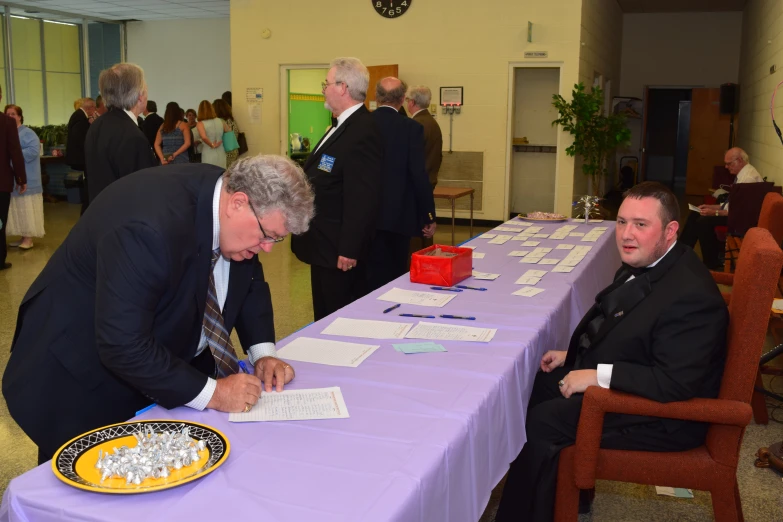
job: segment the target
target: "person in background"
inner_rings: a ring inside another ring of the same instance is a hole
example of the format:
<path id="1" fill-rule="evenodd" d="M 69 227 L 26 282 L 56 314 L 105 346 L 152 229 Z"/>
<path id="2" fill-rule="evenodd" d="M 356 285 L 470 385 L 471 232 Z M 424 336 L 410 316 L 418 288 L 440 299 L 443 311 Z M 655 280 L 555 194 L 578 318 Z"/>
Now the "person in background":
<path id="1" fill-rule="evenodd" d="M 196 127 L 197 123 L 197 113 L 194 109 L 190 108 L 185 113 L 187 123 L 189 128 L 192 129 Z"/>
<path id="2" fill-rule="evenodd" d="M 107 111 L 105 104 L 101 95 L 98 95 L 95 101 L 96 105 L 95 118 L 96 116 L 96 118 L 106 113 Z"/>
<path id="3" fill-rule="evenodd" d="M 207 100 L 202 100 L 199 105 L 198 114 L 199 121 L 196 128 L 202 144 L 201 149 L 201 162 L 210 164 L 226 168 L 226 154 L 222 144 L 222 134 L 230 129 L 225 122 L 217 117 L 213 105 Z"/>
<path id="4" fill-rule="evenodd" d="M 234 134 L 237 139 L 239 135 L 239 129 L 233 117 L 231 106 L 227 102 L 222 99 L 219 99 L 214 101 L 214 107 L 217 117 L 225 121 L 229 128 Z M 239 154 L 238 149 L 232 151 L 226 152 L 226 156 L 227 166 L 230 167 L 238 158 Z"/>
<path id="5" fill-rule="evenodd" d="M 181 120 L 181 116 L 182 110 L 176 102 L 169 102 L 166 107 L 163 123 L 157 133 L 154 146 L 156 154 L 162 165 L 174 163 L 189 163 L 189 158 L 187 152 L 191 144 L 191 132 L 186 123 Z"/>
<path id="6" fill-rule="evenodd" d="M 71 116 L 67 125 L 68 129 L 66 148 L 66 164 L 74 171 L 82 174 L 82 179 L 79 187 L 81 203 L 81 215 L 86 209 L 89 201 L 87 188 L 87 184 L 85 170 L 85 141 L 96 111 L 96 103 L 90 98 L 85 98 L 80 101 L 80 107 L 76 109 Z"/>
<path id="7" fill-rule="evenodd" d="M 82 98 L 78 98 L 73 102 L 74 111 L 78 110 L 82 105 Z"/>
<path id="8" fill-rule="evenodd" d="M 11 199 L 6 230 L 6 236 L 22 236 L 21 241 L 9 244 L 24 250 L 28 250 L 33 247 L 33 237 L 44 237 L 44 226 L 43 201 L 39 153 L 40 141 L 36 133 L 23 124 L 24 120 L 22 108 L 16 105 L 6 105 L 4 110 L 5 114 L 16 122 L 22 152 L 24 159 L 27 178 L 27 187 L 23 194 L 19 191 L 21 187 L 17 183 Z"/>
<path id="9" fill-rule="evenodd" d="M 192 163 L 201 163 L 201 158 L 200 149 L 201 141 L 196 128 L 197 124 L 197 112 L 193 109 L 189 109 L 185 112 L 188 127 L 189 127 L 191 134 L 191 146 L 188 151 L 191 164 Z"/>
<path id="10" fill-rule="evenodd" d="M 21 149 L 17 127 L 17 122 L 0 112 L 0 270 L 11 268 L 12 264 L 6 261 L 7 254 L 6 231 L 11 195 L 16 184 L 19 194 L 23 194 L 26 190 L 27 181 L 25 167 L 25 160 Z M 0 99 L 2 99 L 2 92 L 0 88 Z"/>
<path id="11" fill-rule="evenodd" d="M 233 106 L 232 101 L 232 95 L 231 91 L 226 91 L 222 94 L 221 99 L 224 101 L 231 107 Z"/>
<path id="12" fill-rule="evenodd" d="M 158 130 L 163 123 L 163 119 L 157 113 L 157 104 L 153 101 L 148 101 L 144 113 L 145 117 L 143 122 L 141 123 L 141 127 L 150 144 L 152 148 L 154 145 Z"/>

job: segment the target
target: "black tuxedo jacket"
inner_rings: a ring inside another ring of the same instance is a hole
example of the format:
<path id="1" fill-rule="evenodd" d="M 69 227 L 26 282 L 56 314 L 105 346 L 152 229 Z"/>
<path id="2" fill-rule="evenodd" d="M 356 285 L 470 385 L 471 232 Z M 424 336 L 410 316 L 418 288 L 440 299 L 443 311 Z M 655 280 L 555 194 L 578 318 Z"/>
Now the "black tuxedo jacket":
<path id="1" fill-rule="evenodd" d="M 417 112 L 413 117 L 413 120 L 421 124 L 424 130 L 425 152 L 425 166 L 431 186 L 437 185 L 438 178 L 438 174 L 442 161 L 442 145 L 443 147 L 442 133 L 439 125 L 427 109 Z"/>
<path id="2" fill-rule="evenodd" d="M 20 306 L 12 353 L 1 384 L 11 415 L 36 444 L 48 453 L 78 434 L 103 425 L 124 421 L 153 401 L 169 409 L 193 400 L 206 384 L 208 377 L 191 366 L 200 338 L 210 270 L 213 235 L 213 195 L 216 182 L 224 170 L 208 164 L 157 167 L 136 173 L 113 183 L 87 210 L 32 285 Z M 227 330 L 236 329 L 243 348 L 275 340 L 271 296 L 257 257 L 241 262 L 231 261 L 229 283 L 223 314 Z"/>
<path id="3" fill-rule="evenodd" d="M 140 123 L 140 125 L 149 143 L 150 147 L 153 147 L 156 139 L 157 133 L 164 121 L 164 119 L 156 113 L 151 113 Z"/>
<path id="4" fill-rule="evenodd" d="M 391 107 L 379 107 L 371 115 L 377 124 L 384 142 L 384 154 L 380 212 L 377 229 L 411 237 L 420 236 L 423 225 L 431 223 L 435 220 L 435 209 L 432 191 L 425 168 L 423 126 L 411 119 L 403 116 Z"/>
<path id="5" fill-rule="evenodd" d="M 87 116 L 82 109 L 77 109 L 71 116 L 68 123 L 68 133 L 66 147 L 66 160 L 68 165 L 74 170 L 85 171 L 85 139 L 91 125 Z"/>
<path id="6" fill-rule="evenodd" d="M 292 250 L 299 260 L 309 264 L 336 269 L 338 256 L 354 259 L 365 259 L 373 233 L 376 227 L 381 186 L 381 173 L 383 158 L 383 143 L 374 120 L 367 109 L 363 105 L 347 118 L 328 139 L 324 136 L 306 162 L 304 171 L 313 187 L 315 195 L 315 218 L 311 221 L 309 230 L 304 235 L 292 237 Z"/>
<path id="7" fill-rule="evenodd" d="M 724 366 L 728 317 L 728 310 L 716 284 L 703 264 L 690 248 L 678 242 L 666 256 L 650 271 L 622 285 L 604 301 L 606 319 L 592 340 L 590 347 L 580 354 L 578 347 L 580 338 L 589 323 L 600 311 L 596 304 L 591 308 L 576 329 L 571 339 L 566 365 L 574 364 L 574 369 L 596 369 L 598 364 L 613 364 L 610 388 L 661 402 L 681 401 L 696 397 L 717 398 Z M 631 276 L 622 267 L 616 275 L 616 282 Z"/>
<path id="8" fill-rule="evenodd" d="M 128 115 L 121 109 L 112 107 L 89 127 L 85 142 L 86 175 L 90 204 L 110 184 L 126 175 L 155 165 L 155 160 L 146 137 Z"/>

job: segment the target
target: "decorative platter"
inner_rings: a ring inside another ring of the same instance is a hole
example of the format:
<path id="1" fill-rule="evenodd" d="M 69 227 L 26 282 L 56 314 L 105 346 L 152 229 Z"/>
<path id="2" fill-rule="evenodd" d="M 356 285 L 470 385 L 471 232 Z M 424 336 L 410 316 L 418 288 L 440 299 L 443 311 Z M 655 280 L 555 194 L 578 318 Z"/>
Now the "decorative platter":
<path id="1" fill-rule="evenodd" d="M 525 221 L 536 222 L 563 222 L 568 221 L 568 218 L 564 216 L 558 217 L 528 217 L 528 214 L 519 214 L 518 216 L 521 220 Z"/>
<path id="2" fill-rule="evenodd" d="M 94 492 L 116 494 L 137 494 L 169 489 L 198 479 L 213 471 L 225 462 L 230 452 L 230 445 L 226 436 L 212 427 L 188 421 L 164 420 L 142 420 L 111 425 L 93 430 L 71 440 L 62 446 L 55 454 L 51 462 L 53 471 L 57 478 L 69 485 L 81 489 Z M 204 441 L 206 447 L 198 452 L 199 460 L 179 469 L 172 469 L 167 478 L 147 478 L 138 485 L 126 482 L 124 478 L 107 478 L 101 482 L 102 474 L 96 466 L 100 452 L 105 454 L 123 446 L 134 447 L 138 444 L 136 433 L 146 433 L 181 432 L 184 428 L 188 428 L 188 435 L 197 441 Z"/>

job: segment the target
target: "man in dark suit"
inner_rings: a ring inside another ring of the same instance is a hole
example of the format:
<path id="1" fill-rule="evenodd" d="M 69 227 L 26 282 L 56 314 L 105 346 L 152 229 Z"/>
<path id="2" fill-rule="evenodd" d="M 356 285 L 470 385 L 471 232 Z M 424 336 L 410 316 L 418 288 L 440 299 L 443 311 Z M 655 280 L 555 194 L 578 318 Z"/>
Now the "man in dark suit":
<path id="1" fill-rule="evenodd" d="M 574 443 L 584 392 L 589 385 L 609 388 L 661 402 L 684 401 L 695 397 L 714 398 L 718 394 L 724 365 L 728 316 L 727 308 L 709 272 L 690 248 L 677 241 L 679 205 L 669 188 L 654 182 L 644 182 L 629 190 L 618 212 L 616 240 L 623 264 L 616 274 L 614 283 L 597 295 L 595 304 L 576 328 L 567 351 L 549 350 L 540 361 L 542 372 L 536 376 L 526 418 L 527 441 L 517 459 L 512 463 L 496 518 L 498 522 L 515 520 L 551 521 L 553 517 L 559 451 Z M 653 451 L 680 451 L 703 445 L 708 425 L 695 422 L 615 414 L 606 415 L 601 446 L 605 448 Z"/>
<path id="2" fill-rule="evenodd" d="M 443 141 L 440 127 L 428 110 L 431 99 L 431 90 L 425 86 L 416 86 L 410 88 L 406 94 L 405 101 L 405 106 L 412 119 L 422 125 L 424 132 L 425 162 L 425 168 L 428 175 L 431 188 L 433 192 L 437 183 L 439 170 L 442 162 L 442 153 Z M 432 238 L 424 237 L 411 239 L 411 251 L 415 251 L 433 244 Z"/>
<path id="3" fill-rule="evenodd" d="M 25 193 L 27 181 L 24 158 L 20 144 L 16 121 L 2 113 L 0 117 L 0 241 L 0 271 L 10 268 L 13 264 L 6 262 L 7 254 L 6 229 L 10 204 L 10 200 L 15 184 L 19 186 L 19 193 Z M 0 88 L 0 99 L 2 99 L 2 92 Z"/>
<path id="4" fill-rule="evenodd" d="M 85 141 L 86 178 L 90 204 L 110 184 L 123 176 L 142 169 L 154 166 L 154 157 L 146 137 L 137 125 L 137 117 L 147 105 L 147 89 L 142 69 L 134 64 L 122 63 L 100 72 L 99 87 L 109 111 L 91 125 Z"/>
<path id="5" fill-rule="evenodd" d="M 337 122 L 319 142 L 306 162 L 304 170 L 315 191 L 316 216 L 308 233 L 292 238 L 292 250 L 299 260 L 311 265 L 311 278 L 314 316 L 317 321 L 366 294 L 366 263 L 370 241 L 375 228 L 380 197 L 383 144 L 374 120 L 363 104 L 369 81 L 369 74 L 365 66 L 356 58 L 339 58 L 332 62 L 323 87 L 326 108 L 336 116 Z"/>
<path id="6" fill-rule="evenodd" d="M 143 131 L 148 140 L 151 148 L 153 147 L 156 139 L 157 133 L 164 121 L 162 117 L 157 114 L 157 106 L 156 102 L 147 100 L 144 112 L 144 119 L 140 124 Z"/>
<path id="7" fill-rule="evenodd" d="M 376 87 L 376 99 L 378 107 L 372 114 L 384 141 L 384 152 L 380 213 L 375 236 L 372 241 L 368 267 L 369 291 L 373 291 L 407 272 L 409 247 L 412 236 L 432 237 L 436 229 L 434 201 L 425 169 L 423 127 L 412 119 L 402 115 L 398 112 L 403 103 L 407 86 L 397 78 L 387 77 L 379 81 Z"/>
<path id="8" fill-rule="evenodd" d="M 68 123 L 68 131 L 66 149 L 66 162 L 73 171 L 82 172 L 82 177 L 80 188 L 80 197 L 82 205 L 81 214 L 86 210 L 88 203 L 88 194 L 84 172 L 85 172 L 85 144 L 86 136 L 91 124 L 96 116 L 96 102 L 91 98 L 83 98 L 80 108 L 76 109 L 71 116 Z"/>
<path id="9" fill-rule="evenodd" d="M 294 377 L 293 368 L 276 358 L 271 296 L 257 255 L 260 250 L 267 252 L 288 233 L 304 233 L 313 214 L 313 194 L 301 170 L 288 159 L 277 156 L 258 156 L 240 160 L 228 171 L 207 164 L 157 167 L 129 175 L 109 186 L 80 219 L 32 285 L 20 305 L 12 352 L 1 385 L 11 415 L 38 447 L 44 461 L 64 442 L 88 430 L 126 420 L 151 402 L 169 408 L 184 406 L 230 412 L 247 411 L 257 401 L 263 380 L 266 390 L 280 389 Z M 238 372 L 237 356 L 228 336 L 234 327 L 253 367 L 254 374 Z"/>

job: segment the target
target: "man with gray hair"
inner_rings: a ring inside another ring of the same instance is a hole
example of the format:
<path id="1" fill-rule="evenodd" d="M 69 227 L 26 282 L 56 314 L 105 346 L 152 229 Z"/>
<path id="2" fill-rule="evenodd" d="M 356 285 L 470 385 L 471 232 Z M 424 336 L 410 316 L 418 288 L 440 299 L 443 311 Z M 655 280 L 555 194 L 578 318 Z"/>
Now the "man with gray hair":
<path id="1" fill-rule="evenodd" d="M 152 402 L 167 408 L 185 406 L 200 410 L 207 408 L 228 412 L 248 411 L 258 401 L 263 381 L 266 391 L 279 390 L 295 376 L 293 368 L 276 357 L 272 300 L 257 254 L 270 251 L 290 233 L 304 234 L 314 213 L 314 194 L 301 169 L 286 157 L 261 155 L 238 160 L 228 171 L 212 165 L 167 165 L 128 175 L 110 185 L 79 220 L 28 291 L 20 307 L 10 359 L 1 385 L 12 417 L 39 447 L 39 459 L 45 462 L 62 443 L 91 429 L 127 420 Z M 229 337 L 234 327 L 249 359 L 240 361 Z"/>
<path id="2" fill-rule="evenodd" d="M 405 83 L 394 77 L 387 77 L 379 81 L 376 87 L 376 100 L 379 106 L 372 114 L 384 140 L 385 153 L 383 163 L 380 213 L 375 236 L 372 241 L 368 270 L 369 290 L 373 291 L 407 272 L 409 247 L 412 237 L 432 238 L 436 228 L 434 200 L 425 169 L 423 127 L 413 119 L 401 116 L 399 110 L 403 103 L 406 91 Z"/>
<path id="3" fill-rule="evenodd" d="M 371 238 L 375 230 L 380 195 L 383 146 L 376 124 L 364 104 L 369 81 L 369 74 L 365 66 L 356 58 L 338 58 L 331 63 L 326 79 L 322 84 L 326 107 L 337 118 L 337 122 L 314 148 L 303 168 L 314 189 L 316 214 L 309 232 L 292 239 L 292 250 L 299 260 L 311 265 L 311 279 L 314 316 L 317 321 L 366 294 L 366 263 Z"/>
<path id="4" fill-rule="evenodd" d="M 90 203 L 111 183 L 128 174 L 155 165 L 155 160 L 148 140 L 137 124 L 138 115 L 146 108 L 147 90 L 143 70 L 135 64 L 121 63 L 102 71 L 99 77 L 99 88 L 108 112 L 91 125 L 85 140 L 85 175 Z"/>

